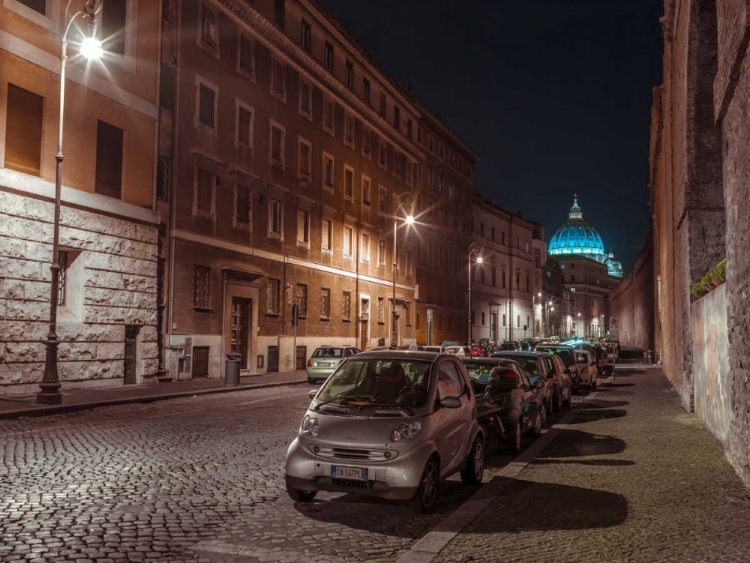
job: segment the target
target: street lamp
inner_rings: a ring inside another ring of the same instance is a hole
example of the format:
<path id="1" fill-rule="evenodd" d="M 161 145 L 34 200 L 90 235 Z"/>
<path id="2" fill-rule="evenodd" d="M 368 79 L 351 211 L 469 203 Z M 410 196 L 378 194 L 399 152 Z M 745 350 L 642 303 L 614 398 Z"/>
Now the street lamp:
<path id="1" fill-rule="evenodd" d="M 532 329 L 532 335 L 536 337 L 536 309 L 537 311 L 536 302 L 537 298 L 541 299 L 542 295 L 541 291 L 536 293 L 536 295 L 532 294 L 532 303 L 533 313 L 534 325 Z M 540 326 L 540 336 L 544 337 L 543 336 L 543 328 L 544 327 Z M 542 324 L 543 320 L 540 318 L 540 325 Z M 541 318 L 541 313 L 540 316 Z"/>
<path id="2" fill-rule="evenodd" d="M 407 226 L 413 225 L 415 221 L 413 214 L 411 212 L 411 206 L 413 199 L 413 195 L 409 192 L 403 192 L 397 198 L 395 204 L 393 228 L 393 255 L 392 262 L 393 270 L 392 293 L 392 308 L 391 331 L 391 346 L 397 346 L 397 327 L 396 304 L 396 286 L 397 264 L 397 231 L 400 211 L 403 209 L 406 214 L 403 220 Z"/>
<path id="3" fill-rule="evenodd" d="M 471 270 L 472 258 L 475 258 L 476 263 L 481 264 L 483 263 L 483 257 L 481 256 L 482 246 L 475 242 L 470 245 L 468 255 L 468 295 L 467 300 L 468 332 L 468 338 L 467 345 L 471 346 L 472 342 L 472 329 L 471 306 L 471 284 L 472 280 L 471 275 Z"/>
<path id="4" fill-rule="evenodd" d="M 80 54 L 90 60 L 99 59 L 103 53 L 101 43 L 96 37 L 96 16 L 101 8 L 101 0 L 86 0 L 83 8 L 68 18 L 68 13 L 72 0 L 68 0 L 63 21 L 67 22 L 61 41 L 60 94 L 58 132 L 58 148 L 56 156 L 55 203 L 54 212 L 52 262 L 50 267 L 51 275 L 49 332 L 47 336 L 44 374 L 37 397 L 37 404 L 62 404 L 62 399 L 57 364 L 57 349 L 59 342 L 56 329 L 60 266 L 59 261 L 59 240 L 61 201 L 62 164 L 63 160 L 63 126 L 64 110 L 68 36 L 72 23 L 80 16 L 89 21 L 92 36 L 84 38 L 80 45 Z"/>

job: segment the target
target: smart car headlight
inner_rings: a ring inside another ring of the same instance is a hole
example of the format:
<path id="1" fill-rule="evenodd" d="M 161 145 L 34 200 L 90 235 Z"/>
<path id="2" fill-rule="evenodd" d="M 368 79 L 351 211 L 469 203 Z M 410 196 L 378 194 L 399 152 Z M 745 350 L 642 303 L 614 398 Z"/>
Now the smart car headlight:
<path id="1" fill-rule="evenodd" d="M 418 434 L 422 427 L 421 422 L 417 421 L 415 422 L 407 423 L 403 423 L 391 431 L 390 436 L 390 441 L 395 442 L 401 439 L 409 439 L 413 438 Z"/>
<path id="2" fill-rule="evenodd" d="M 313 436 L 317 436 L 320 428 L 318 419 L 307 414 L 302 421 L 301 430 L 302 433 L 308 433 Z"/>

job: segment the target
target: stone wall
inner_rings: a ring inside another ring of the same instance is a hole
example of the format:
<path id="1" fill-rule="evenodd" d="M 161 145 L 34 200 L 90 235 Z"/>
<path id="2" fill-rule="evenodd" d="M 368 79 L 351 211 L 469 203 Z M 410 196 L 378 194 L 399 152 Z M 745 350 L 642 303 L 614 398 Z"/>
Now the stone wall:
<path id="1" fill-rule="evenodd" d="M 617 318 L 619 326 L 619 340 L 622 346 L 639 348 L 645 350 L 654 348 L 654 258 L 652 237 L 650 235 L 647 241 L 632 268 L 622 281 L 609 295 L 609 308 L 610 318 Z"/>
<path id="2" fill-rule="evenodd" d="M 726 285 L 723 285 L 692 304 L 693 364 L 695 407 L 696 414 L 713 434 L 726 445 L 727 444 L 732 417 L 727 324 L 727 298 Z"/>
<path id="3" fill-rule="evenodd" d="M 60 249 L 69 251 L 70 263 L 66 292 L 66 305 L 58 311 L 58 335 L 60 339 L 58 371 L 64 390 L 81 387 L 116 385 L 123 384 L 125 325 L 139 325 L 138 383 L 153 376 L 157 370 L 156 291 L 156 252 L 157 232 L 156 227 L 64 205 L 61 212 Z M 53 203 L 0 189 L 0 395 L 36 392 L 43 373 L 46 338 L 49 320 L 50 266 L 52 257 Z"/>

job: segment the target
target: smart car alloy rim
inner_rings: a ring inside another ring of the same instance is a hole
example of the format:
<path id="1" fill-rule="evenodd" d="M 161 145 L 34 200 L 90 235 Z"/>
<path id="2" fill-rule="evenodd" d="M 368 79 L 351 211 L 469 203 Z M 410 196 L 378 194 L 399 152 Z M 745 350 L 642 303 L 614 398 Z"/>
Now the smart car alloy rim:
<path id="1" fill-rule="evenodd" d="M 542 425 L 542 412 L 540 409 L 540 411 L 537 416 L 535 426 L 535 430 L 538 435 L 541 431 Z M 542 405 L 541 409 L 545 409 Z"/>
<path id="2" fill-rule="evenodd" d="M 437 478 L 435 466 L 431 461 L 426 468 L 423 478 L 422 491 L 423 504 L 426 506 L 430 506 L 434 503 L 437 489 Z"/>
<path id="3" fill-rule="evenodd" d="M 477 480 L 481 480 L 483 473 L 483 466 L 484 454 L 483 443 L 479 440 L 478 440 L 474 449 L 474 463 L 475 473 Z"/>

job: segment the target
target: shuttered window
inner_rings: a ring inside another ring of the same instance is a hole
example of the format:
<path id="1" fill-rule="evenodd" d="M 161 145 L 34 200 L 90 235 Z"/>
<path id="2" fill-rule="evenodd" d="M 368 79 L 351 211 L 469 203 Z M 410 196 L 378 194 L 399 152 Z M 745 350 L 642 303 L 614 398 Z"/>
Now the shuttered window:
<path id="1" fill-rule="evenodd" d="M 323 219 L 322 224 L 322 241 L 321 246 L 323 250 L 327 251 L 331 251 L 332 247 L 332 220 L 328 219 Z"/>
<path id="2" fill-rule="evenodd" d="M 43 98 L 33 93 L 18 87 L 12 84 L 8 84 L 6 133 L 5 138 L 5 166 L 10 169 L 16 170 L 27 174 L 40 175 L 42 131 L 43 109 Z"/>
<path id="3" fill-rule="evenodd" d="M 297 239 L 299 243 L 309 244 L 310 228 L 310 215 L 308 210 L 302 209 L 298 209 L 298 220 L 297 224 L 298 228 Z"/>

